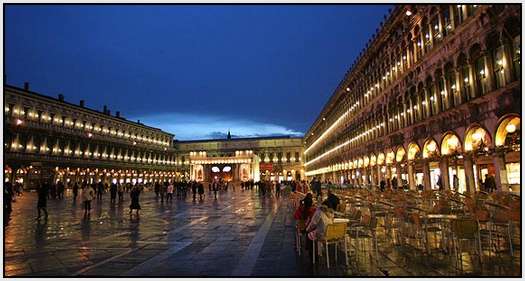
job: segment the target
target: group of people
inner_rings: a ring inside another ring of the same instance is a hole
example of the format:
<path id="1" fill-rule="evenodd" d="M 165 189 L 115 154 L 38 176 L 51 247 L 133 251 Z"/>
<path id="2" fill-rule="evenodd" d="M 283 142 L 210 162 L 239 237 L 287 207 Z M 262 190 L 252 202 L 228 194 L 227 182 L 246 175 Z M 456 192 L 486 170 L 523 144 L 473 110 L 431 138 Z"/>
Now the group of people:
<path id="1" fill-rule="evenodd" d="M 340 199 L 328 189 L 327 198 L 319 205 L 316 208 L 313 203 L 314 201 L 312 193 L 308 192 L 304 198 L 300 202 L 300 206 L 294 211 L 294 217 L 298 222 L 298 231 L 310 241 L 317 240 L 322 240 L 325 236 L 328 225 L 332 224 L 334 220 L 334 215 L 340 203 Z M 312 242 L 308 243 L 304 243 L 311 256 L 312 252 Z"/>

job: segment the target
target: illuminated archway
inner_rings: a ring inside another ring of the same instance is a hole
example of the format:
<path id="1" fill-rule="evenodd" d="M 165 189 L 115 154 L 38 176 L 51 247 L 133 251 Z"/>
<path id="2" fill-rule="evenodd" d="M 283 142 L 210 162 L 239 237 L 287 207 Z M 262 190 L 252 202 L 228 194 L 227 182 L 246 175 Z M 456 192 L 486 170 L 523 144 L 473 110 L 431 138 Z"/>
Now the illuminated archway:
<path id="1" fill-rule="evenodd" d="M 372 153 L 370 156 L 370 166 L 375 166 L 376 164 L 377 159 L 376 158 L 375 154 Z"/>
<path id="2" fill-rule="evenodd" d="M 370 162 L 370 160 L 368 156 L 364 156 L 363 159 L 363 165 L 365 168 L 369 166 Z"/>
<path id="3" fill-rule="evenodd" d="M 424 143 L 423 150 L 423 157 L 424 159 L 431 158 L 438 156 L 439 156 L 439 151 L 437 143 L 434 139 L 429 139 Z"/>
<path id="4" fill-rule="evenodd" d="M 358 161 L 358 168 L 362 168 L 363 166 L 363 158 L 359 158 Z"/>
<path id="5" fill-rule="evenodd" d="M 520 144 L 520 117 L 515 115 L 506 117 L 502 120 L 497 128 L 495 138 L 495 146 L 505 146 L 511 145 L 514 143 Z"/>
<path id="6" fill-rule="evenodd" d="M 461 153 L 462 149 L 462 146 L 459 137 L 455 134 L 451 132 L 447 132 L 442 139 L 441 144 L 441 154 L 444 155 L 451 155 L 457 153 Z"/>
<path id="7" fill-rule="evenodd" d="M 377 165 L 383 165 L 385 161 L 385 154 L 381 152 L 381 153 L 378 154 L 377 159 Z"/>
<path id="8" fill-rule="evenodd" d="M 395 153 L 391 150 L 387 152 L 386 157 L 386 164 L 392 164 L 394 162 L 395 158 Z"/>
<path id="9" fill-rule="evenodd" d="M 398 163 L 403 161 L 406 153 L 405 149 L 402 146 L 398 148 L 396 152 L 396 156 L 395 159 L 397 163 L 398 161 Z"/>
<path id="10" fill-rule="evenodd" d="M 491 137 L 489 133 L 485 129 L 478 125 L 472 125 L 467 131 L 465 137 L 464 146 L 464 150 L 467 151 L 488 150 L 492 143 Z"/>
<path id="11" fill-rule="evenodd" d="M 417 158 L 419 158 L 418 155 L 420 151 L 420 150 L 419 146 L 415 143 L 410 143 L 408 146 L 408 154 L 407 156 L 408 160 L 413 160 Z"/>

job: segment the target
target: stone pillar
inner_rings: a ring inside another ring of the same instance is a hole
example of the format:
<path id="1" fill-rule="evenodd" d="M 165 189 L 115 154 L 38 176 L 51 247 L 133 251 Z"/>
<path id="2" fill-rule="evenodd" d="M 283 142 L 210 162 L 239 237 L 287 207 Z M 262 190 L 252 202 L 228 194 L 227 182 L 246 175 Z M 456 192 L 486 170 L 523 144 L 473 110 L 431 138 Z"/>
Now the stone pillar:
<path id="1" fill-rule="evenodd" d="M 431 190 L 432 188 L 431 184 L 430 171 L 428 159 L 423 162 L 423 180 L 424 190 Z"/>
<path id="2" fill-rule="evenodd" d="M 414 162 L 410 162 L 406 165 L 408 165 L 407 170 L 408 168 L 408 177 L 409 189 L 412 190 L 416 190 L 415 178 L 414 169 L 415 164 Z"/>
<path id="3" fill-rule="evenodd" d="M 374 167 L 370 167 L 370 169 L 371 183 L 373 187 L 373 190 L 375 190 L 375 187 L 378 183 L 376 179 L 376 174 L 375 176 L 374 169 L 375 171 Z"/>
<path id="4" fill-rule="evenodd" d="M 468 154 L 469 155 L 464 155 L 464 165 L 466 184 L 466 189 L 467 193 L 474 193 L 475 191 L 475 182 L 473 166 L 473 161 L 472 156 Z"/>
<path id="5" fill-rule="evenodd" d="M 440 160 L 439 165 L 441 174 L 441 178 L 444 191 L 445 190 L 450 190 L 450 184 L 448 164 L 448 158 L 447 156 L 443 156 Z"/>
<path id="6" fill-rule="evenodd" d="M 386 178 L 387 186 L 391 188 L 391 181 L 392 177 L 391 168 L 389 165 L 386 165 Z"/>
<path id="7" fill-rule="evenodd" d="M 495 177 L 496 189 L 499 191 L 509 191 L 509 187 L 507 173 L 505 163 L 504 155 L 500 154 L 502 153 L 498 153 L 493 156 L 493 161 L 495 168 Z"/>
<path id="8" fill-rule="evenodd" d="M 401 187 L 402 185 L 401 167 L 399 164 L 396 164 L 396 175 L 398 183 L 398 187 Z"/>

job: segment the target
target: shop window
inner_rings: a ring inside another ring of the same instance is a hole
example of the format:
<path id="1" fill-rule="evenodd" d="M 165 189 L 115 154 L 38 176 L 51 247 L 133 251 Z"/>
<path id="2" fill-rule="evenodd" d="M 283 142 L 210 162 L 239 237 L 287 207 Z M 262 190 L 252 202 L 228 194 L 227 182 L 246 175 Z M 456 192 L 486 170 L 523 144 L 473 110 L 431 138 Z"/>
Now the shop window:
<path id="1" fill-rule="evenodd" d="M 509 184 L 520 184 L 520 177 L 521 175 L 520 164 L 519 162 L 517 163 L 508 163 L 506 164 L 507 178 Z"/>

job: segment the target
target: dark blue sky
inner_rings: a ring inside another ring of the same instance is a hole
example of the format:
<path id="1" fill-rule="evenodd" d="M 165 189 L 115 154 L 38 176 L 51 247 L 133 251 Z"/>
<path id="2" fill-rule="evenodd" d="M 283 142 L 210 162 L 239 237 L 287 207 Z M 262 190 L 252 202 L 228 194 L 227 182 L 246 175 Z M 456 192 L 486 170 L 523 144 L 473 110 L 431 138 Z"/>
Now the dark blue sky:
<path id="1" fill-rule="evenodd" d="M 304 133 L 315 119 L 350 65 L 383 19 L 391 5 L 245 5 L 241 6 L 229 5 L 106 6 L 56 5 L 43 6 L 27 5 L 19 6 L 7 5 L 5 13 L 5 71 L 10 85 L 22 86 L 24 81 L 29 81 L 32 90 L 51 96 L 63 93 L 68 101 L 76 103 L 85 98 L 87 106 L 99 109 L 106 103 L 113 113 L 118 110 L 128 119 L 139 119 L 145 123 L 175 133 L 178 139 L 190 139 L 216 137 L 230 129 L 233 135 L 248 136 Z"/>

